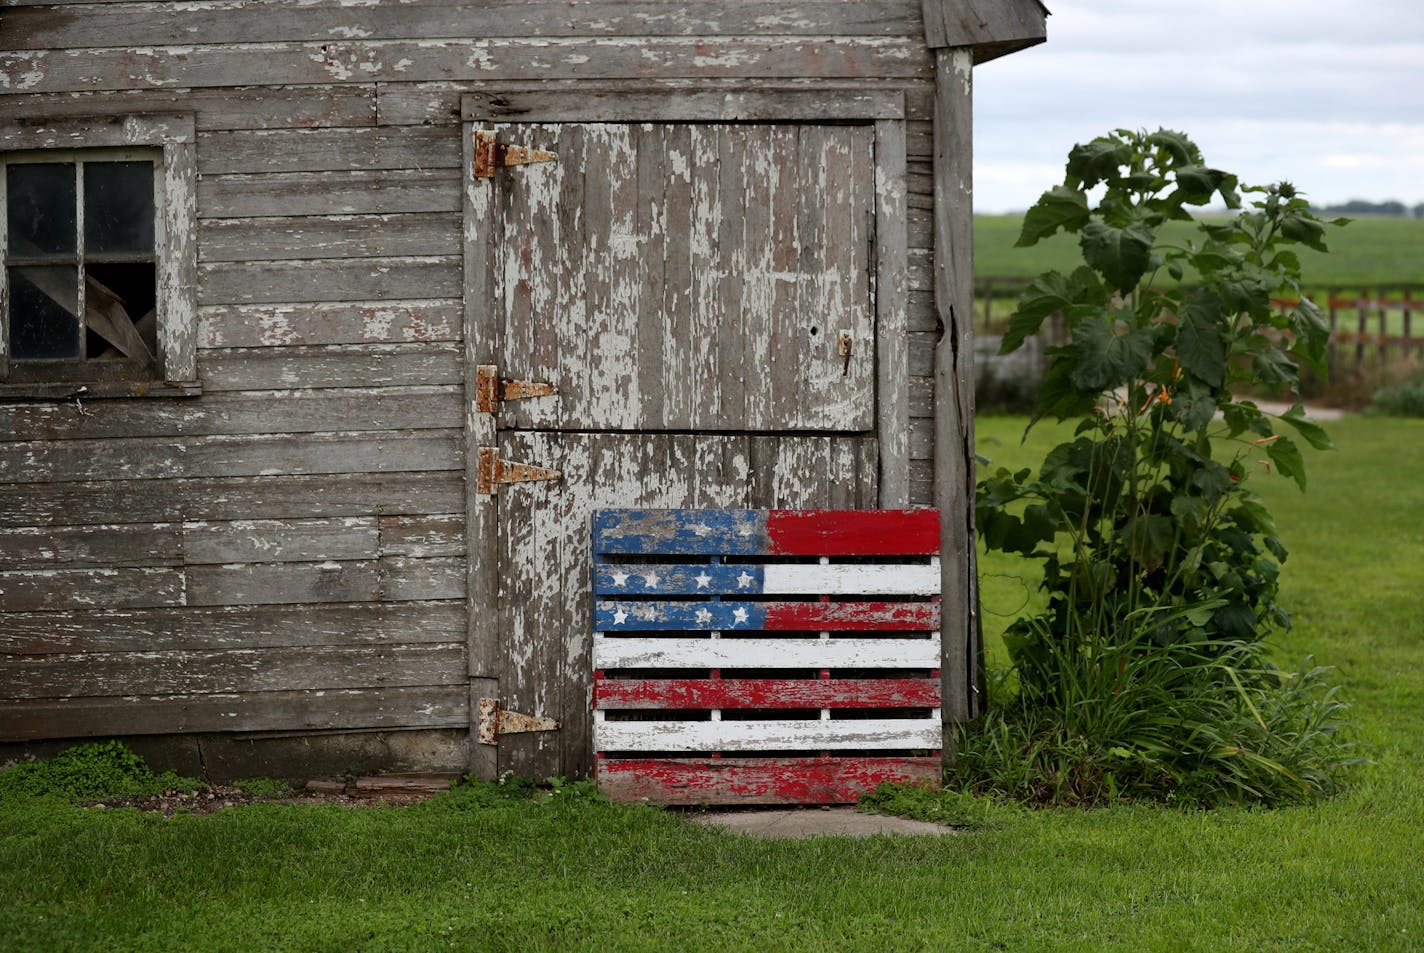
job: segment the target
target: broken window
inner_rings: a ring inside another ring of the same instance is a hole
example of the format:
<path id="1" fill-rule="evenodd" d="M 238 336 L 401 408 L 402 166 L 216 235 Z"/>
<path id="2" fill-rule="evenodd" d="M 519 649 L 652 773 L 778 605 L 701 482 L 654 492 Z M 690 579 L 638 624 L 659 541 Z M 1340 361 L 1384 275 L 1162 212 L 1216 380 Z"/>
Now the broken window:
<path id="1" fill-rule="evenodd" d="M 69 161 L 9 161 L 5 169 L 6 227 L 5 262 L 9 290 L 6 319 L 10 361 L 126 361 L 140 369 L 154 369 L 157 359 L 157 313 L 155 241 L 156 191 L 154 157 L 93 158 L 78 156 Z"/>

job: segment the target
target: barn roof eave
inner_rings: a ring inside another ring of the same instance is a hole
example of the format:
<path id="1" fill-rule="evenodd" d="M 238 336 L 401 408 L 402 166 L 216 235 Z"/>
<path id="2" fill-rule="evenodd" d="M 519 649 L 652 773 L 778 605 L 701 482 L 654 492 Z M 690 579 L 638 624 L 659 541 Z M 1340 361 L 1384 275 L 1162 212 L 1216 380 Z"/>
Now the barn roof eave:
<path id="1" fill-rule="evenodd" d="M 1038 0 L 921 0 L 927 45 L 932 49 L 948 47 L 973 47 L 976 65 L 1046 41 L 1048 9 Z"/>

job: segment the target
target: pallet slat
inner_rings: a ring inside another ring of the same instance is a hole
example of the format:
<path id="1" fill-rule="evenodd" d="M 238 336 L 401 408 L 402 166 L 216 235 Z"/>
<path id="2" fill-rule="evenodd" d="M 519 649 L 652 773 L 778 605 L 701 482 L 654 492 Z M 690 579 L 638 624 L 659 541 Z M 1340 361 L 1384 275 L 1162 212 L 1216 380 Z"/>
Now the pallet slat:
<path id="1" fill-rule="evenodd" d="M 940 607 L 935 603 L 849 602 L 700 602 L 600 601 L 595 606 L 594 627 L 599 632 L 647 631 L 895 631 L 934 631 L 940 627 Z"/>
<path id="2" fill-rule="evenodd" d="M 674 805 L 723 804 L 828 804 L 849 802 L 883 782 L 937 784 L 942 767 L 939 756 L 891 758 L 862 757 L 794 759 L 701 758 L 697 759 L 597 759 L 595 775 L 599 788 L 612 799 L 624 801 L 646 801 Z"/>
<path id="3" fill-rule="evenodd" d="M 636 678 L 616 679 L 596 677 L 594 685 L 594 706 L 600 710 L 684 710 L 758 708 L 767 709 L 852 708 L 930 708 L 940 706 L 941 693 L 938 680 L 925 678 L 831 679 L 666 679 Z"/>

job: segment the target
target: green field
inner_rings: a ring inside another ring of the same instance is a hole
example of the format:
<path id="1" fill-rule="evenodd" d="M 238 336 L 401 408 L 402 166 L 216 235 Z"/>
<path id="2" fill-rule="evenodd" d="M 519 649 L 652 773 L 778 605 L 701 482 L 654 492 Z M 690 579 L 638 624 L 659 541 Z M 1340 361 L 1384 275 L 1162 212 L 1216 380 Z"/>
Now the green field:
<path id="1" fill-rule="evenodd" d="M 1424 559 L 1424 421 L 1349 417 L 1330 426 L 1339 451 L 1310 454 L 1311 492 L 1261 471 L 1250 478 L 1273 508 L 1290 549 L 1282 594 L 1298 623 L 1279 643 L 1279 659 L 1292 665 L 1309 652 L 1337 667 L 1369 766 L 1360 769 L 1347 794 L 1322 803 L 1279 809 L 1169 810 L 1145 806 L 1034 812 L 995 802 L 978 802 L 981 826 L 943 838 L 763 842 L 689 824 L 679 812 L 604 804 L 568 788 L 541 801 L 492 799 L 475 788 L 401 810 L 261 805 L 175 818 L 0 798 L 0 950 L 275 950 L 762 951 L 1250 951 L 1414 950 L 1424 944 L 1424 867 L 1420 863 L 1424 810 L 1424 637 L 1420 625 L 1420 570 Z M 1035 430 L 1029 447 L 1020 446 L 1021 417 L 979 419 L 979 450 L 1000 465 L 1030 465 L 1065 431 Z M 998 627 L 1028 599 L 1024 563 L 986 559 L 986 612 Z"/>
<path id="2" fill-rule="evenodd" d="M 1342 229 L 1327 229 L 1327 241 L 1331 251 L 1327 255 L 1301 248 L 1302 273 L 1311 287 L 1353 289 L 1382 285 L 1424 285 L 1424 219 L 1361 217 Z M 1022 223 L 1022 215 L 975 215 L 975 271 L 978 278 L 1014 276 L 1031 277 L 1048 270 L 1070 271 L 1080 263 L 1075 236 L 1059 234 L 1030 248 L 1014 248 Z M 1173 223 L 1169 228 L 1178 230 L 1184 240 L 1192 231 L 1191 225 Z"/>

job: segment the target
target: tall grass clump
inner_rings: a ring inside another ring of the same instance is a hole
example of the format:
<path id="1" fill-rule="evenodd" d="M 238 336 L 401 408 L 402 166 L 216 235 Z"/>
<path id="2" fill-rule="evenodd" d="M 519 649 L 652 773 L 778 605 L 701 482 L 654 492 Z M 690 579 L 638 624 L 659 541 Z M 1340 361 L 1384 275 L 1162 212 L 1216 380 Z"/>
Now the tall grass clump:
<path id="1" fill-rule="evenodd" d="M 1298 404 L 1274 419 L 1232 392 L 1245 384 L 1298 394 L 1300 361 L 1322 370 L 1328 330 L 1321 311 L 1304 293 L 1295 245 L 1324 251 L 1324 226 L 1289 184 L 1242 189 L 1234 176 L 1206 166 L 1196 145 L 1179 133 L 1118 131 L 1070 151 L 1064 184 L 1047 191 L 1027 213 L 1019 243 L 1028 246 L 1061 230 L 1077 235 L 1084 264 L 1068 275 L 1049 271 L 1031 283 L 1011 321 L 1002 350 L 1012 352 L 1052 314 L 1063 314 L 1070 340 L 1054 349 L 1032 419 L 1077 420 L 1075 438 L 1050 450 L 1038 472 L 999 470 L 981 482 L 977 496 L 978 528 L 987 547 L 1032 558 L 1041 566 L 1046 609 L 1015 621 L 1004 635 L 1013 670 L 986 716 L 961 737 L 956 767 L 965 785 L 1047 803 L 1090 803 L 1120 797 L 1204 804 L 1286 802 L 1332 791 L 1350 757 L 1341 733 L 1344 710 L 1321 667 L 1285 672 L 1271 664 L 1265 638 L 1291 621 L 1276 599 L 1285 548 L 1251 482 L 1272 471 L 1307 486 L 1302 449 L 1279 425 L 1317 449 L 1331 448 L 1330 440 Z M 1218 196 L 1236 213 L 1228 219 L 1196 223 L 1192 239 L 1167 242 L 1158 230 Z"/>

